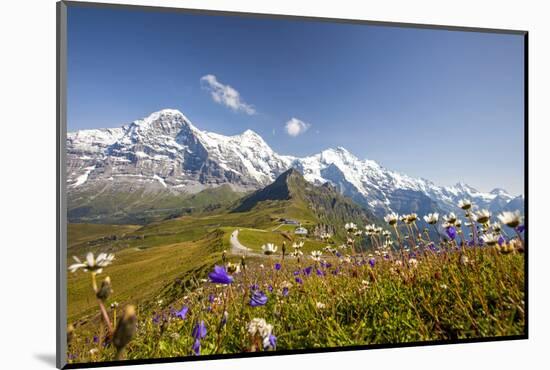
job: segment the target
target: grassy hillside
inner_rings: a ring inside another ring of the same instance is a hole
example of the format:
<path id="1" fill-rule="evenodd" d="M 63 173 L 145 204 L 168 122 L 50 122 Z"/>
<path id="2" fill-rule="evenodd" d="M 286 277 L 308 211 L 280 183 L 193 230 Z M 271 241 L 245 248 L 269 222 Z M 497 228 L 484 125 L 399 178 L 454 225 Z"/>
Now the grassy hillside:
<path id="1" fill-rule="evenodd" d="M 113 291 L 112 300 L 120 302 L 145 302 L 156 297 L 161 289 L 173 283 L 177 277 L 182 282 L 186 279 L 201 275 L 201 271 L 210 269 L 214 262 L 218 260 L 223 249 L 220 233 L 212 233 L 197 241 L 191 241 L 171 243 L 159 243 L 146 249 L 136 248 L 126 248 L 116 253 L 116 263 L 107 271 L 113 282 Z M 70 322 L 76 321 L 97 310 L 97 303 L 91 292 L 90 278 L 88 274 L 68 273 L 68 318 Z"/>
<path id="2" fill-rule="evenodd" d="M 134 224 L 145 224 L 169 218 L 177 217 L 187 214 L 196 214 L 206 212 L 212 212 L 223 209 L 242 197 L 244 193 L 236 192 L 228 185 L 223 185 L 218 187 L 207 189 L 195 194 L 178 193 L 167 190 L 146 190 L 142 188 L 120 188 L 104 187 L 100 189 L 91 189 L 85 192 L 73 191 L 69 192 L 69 201 L 68 214 L 69 222 L 88 223 Z"/>
<path id="3" fill-rule="evenodd" d="M 500 254 L 491 249 L 477 250 L 470 249 L 463 253 L 453 252 L 417 256 L 416 263 L 398 264 L 396 260 L 375 257 L 373 263 L 365 263 L 359 258 L 353 262 L 327 257 L 323 264 L 316 264 L 310 260 L 298 265 L 294 259 L 286 260 L 278 272 L 269 259 L 250 259 L 246 272 L 234 274 L 234 280 L 228 287 L 208 282 L 199 283 L 196 290 L 180 292 L 179 297 L 170 306 L 137 305 L 139 329 L 127 349 L 127 358 L 136 359 L 194 355 L 196 341 L 192 333 L 198 322 L 203 321 L 207 332 L 199 342 L 201 355 L 248 352 L 264 350 L 261 339 L 248 335 L 249 324 L 253 318 L 265 319 L 272 327 L 271 332 L 276 338 L 275 350 L 322 348 L 368 344 L 402 343 L 434 340 L 443 341 L 473 338 L 523 335 L 525 331 L 524 262 L 522 253 Z M 113 346 L 102 348 L 94 355 L 89 350 L 96 347 L 91 338 L 99 333 L 96 320 L 95 332 L 90 324 L 86 330 L 77 330 L 69 348 L 71 361 L 83 362 L 113 360 L 115 353 Z M 265 295 L 265 303 L 256 306 L 250 304 L 253 294 L 252 285 L 256 285 Z M 189 309 L 183 318 L 174 315 L 184 306 Z M 311 273 L 306 272 L 306 267 L 312 267 Z"/>
<path id="4" fill-rule="evenodd" d="M 281 209 L 280 214 L 297 220 L 304 224 L 313 224 L 317 223 L 330 224 L 342 230 L 341 226 L 350 221 L 363 225 L 376 219 L 372 215 L 349 199 L 341 195 L 338 191 L 328 184 L 316 186 L 306 181 L 300 173 L 293 168 L 278 177 L 275 182 L 241 199 L 232 212 L 249 212 L 272 207 L 276 205 Z"/>
<path id="5" fill-rule="evenodd" d="M 258 252 L 261 252 L 261 246 L 267 243 L 275 243 L 279 248 L 277 254 L 281 254 L 281 247 L 283 242 L 286 242 L 287 248 L 287 253 L 293 252 L 291 247 L 292 243 L 288 238 L 289 237 L 296 241 L 304 240 L 303 252 L 306 253 L 315 250 L 321 249 L 328 244 L 320 241 L 310 239 L 298 238 L 294 237 L 292 233 L 288 233 L 284 234 L 280 232 L 277 232 L 253 229 L 239 229 L 238 240 L 244 245 Z"/>
<path id="6" fill-rule="evenodd" d="M 134 225 L 119 225 L 97 224 L 68 224 L 67 229 L 67 237 L 69 242 L 68 246 L 69 248 L 94 241 L 101 238 L 109 238 L 114 239 L 123 237 L 127 234 L 139 229 L 142 226 Z"/>

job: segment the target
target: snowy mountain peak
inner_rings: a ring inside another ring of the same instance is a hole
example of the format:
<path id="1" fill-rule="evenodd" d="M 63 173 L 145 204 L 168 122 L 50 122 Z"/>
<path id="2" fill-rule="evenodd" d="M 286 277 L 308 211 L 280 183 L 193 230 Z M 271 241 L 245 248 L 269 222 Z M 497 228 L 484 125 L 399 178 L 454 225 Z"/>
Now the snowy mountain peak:
<path id="1" fill-rule="evenodd" d="M 471 194 L 475 193 L 479 193 L 479 191 L 471 186 L 461 181 L 454 185 L 455 188 L 462 192 L 468 193 Z"/>
<path id="2" fill-rule="evenodd" d="M 366 159 L 362 160 L 341 146 L 324 150 L 317 154 L 301 158 L 281 155 L 273 151 L 259 134 L 249 129 L 237 135 L 230 136 L 199 130 L 181 111 L 174 109 L 163 109 L 121 128 L 85 130 L 67 134 L 68 186 L 75 191 L 92 187 L 96 184 L 102 189 L 110 184 L 119 188 L 125 188 L 119 184 L 131 184 L 131 190 L 138 186 L 152 188 L 162 191 L 172 191 L 193 193 L 208 187 L 230 184 L 235 188 L 245 190 L 259 189 L 273 182 L 278 176 L 291 168 L 298 169 L 307 181 L 317 184 L 329 183 L 362 206 L 369 208 L 379 215 L 389 211 L 404 212 L 419 211 L 423 209 L 445 211 L 457 210 L 456 205 L 459 199 L 468 198 L 480 206 L 493 210 L 498 206 L 500 210 L 513 198 L 502 189 L 495 189 L 490 193 L 483 193 L 462 182 L 450 187 L 440 187 L 427 180 L 415 178 L 386 169 L 374 161 Z"/>
<path id="3" fill-rule="evenodd" d="M 509 194 L 505 189 L 501 188 L 496 188 L 492 190 L 491 189 L 490 194 L 499 195 L 503 195 L 508 196 Z"/>
<path id="4" fill-rule="evenodd" d="M 123 127 L 127 130 L 132 131 L 147 132 L 151 131 L 155 133 L 167 134 L 172 136 L 178 133 L 184 125 L 193 130 L 197 130 L 191 123 L 189 119 L 178 110 L 174 109 L 164 109 L 153 113 L 146 117 L 132 122 L 129 126 Z"/>

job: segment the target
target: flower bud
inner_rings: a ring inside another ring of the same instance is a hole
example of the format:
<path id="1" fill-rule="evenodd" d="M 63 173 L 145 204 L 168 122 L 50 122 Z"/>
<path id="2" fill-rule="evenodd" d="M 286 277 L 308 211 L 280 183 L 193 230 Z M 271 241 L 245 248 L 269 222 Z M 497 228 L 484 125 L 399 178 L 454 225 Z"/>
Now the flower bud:
<path id="1" fill-rule="evenodd" d="M 99 300 L 105 301 L 113 291 L 112 289 L 110 277 L 108 276 L 102 281 L 100 289 L 97 291 L 96 296 Z"/>
<path id="2" fill-rule="evenodd" d="M 124 312 L 117 326 L 113 336 L 113 344 L 117 350 L 117 358 L 118 360 L 122 359 L 122 355 L 123 351 L 126 346 L 130 341 L 135 333 L 137 328 L 137 318 L 136 314 L 135 307 L 131 305 L 125 306 Z"/>
<path id="3" fill-rule="evenodd" d="M 70 323 L 67 327 L 66 331 L 67 339 L 67 343 L 69 344 L 72 340 L 74 336 L 74 331 L 75 329 L 73 325 L 71 324 Z"/>

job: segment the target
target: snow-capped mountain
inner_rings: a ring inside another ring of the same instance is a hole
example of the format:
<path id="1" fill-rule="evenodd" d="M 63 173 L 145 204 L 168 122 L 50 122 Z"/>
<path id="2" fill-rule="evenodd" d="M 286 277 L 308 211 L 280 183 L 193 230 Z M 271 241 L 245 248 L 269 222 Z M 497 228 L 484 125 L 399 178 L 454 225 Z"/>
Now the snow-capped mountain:
<path id="1" fill-rule="evenodd" d="M 165 109 L 121 128 L 85 130 L 69 133 L 67 139 L 67 183 L 70 193 L 82 193 L 88 189 L 103 190 L 129 184 L 131 189 L 144 187 L 152 191 L 163 191 L 193 193 L 223 184 L 230 184 L 235 190 L 249 190 L 263 187 L 274 181 L 278 175 L 290 168 L 299 170 L 307 181 L 319 184 L 330 182 L 345 195 L 379 215 L 389 211 L 427 213 L 435 210 L 446 211 L 456 210 L 458 199 L 470 198 L 477 206 L 497 211 L 514 206 L 523 206 L 523 198 L 512 196 L 502 189 L 495 189 L 489 193 L 483 193 L 463 183 L 448 187 L 439 186 L 427 180 L 407 176 L 384 168 L 373 160 L 361 160 L 343 148 L 329 149 L 312 156 L 301 158 L 276 154 L 259 135 L 250 130 L 236 136 L 227 136 L 199 130 L 178 110 Z"/>

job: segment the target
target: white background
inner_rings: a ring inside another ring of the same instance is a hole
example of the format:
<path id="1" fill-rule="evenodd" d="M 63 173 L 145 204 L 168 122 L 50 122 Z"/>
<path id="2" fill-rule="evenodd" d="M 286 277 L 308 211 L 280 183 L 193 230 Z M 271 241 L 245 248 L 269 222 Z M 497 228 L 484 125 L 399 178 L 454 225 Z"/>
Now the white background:
<path id="1" fill-rule="evenodd" d="M 0 314 L 1 367 L 7 369 L 18 368 L 33 369 L 54 367 L 55 359 L 55 130 L 56 125 L 55 110 L 55 4 L 54 0 L 22 1 L 2 1 L 0 29 L 1 44 L 0 61 L 0 149 L 1 153 L 0 210 L 1 253 L 0 262 Z M 374 20 L 528 30 L 530 46 L 529 68 L 530 122 L 530 180 L 529 188 L 530 204 L 530 311 L 530 339 L 522 341 L 440 346 L 232 360 L 141 366 L 140 369 L 218 369 L 237 366 L 241 369 L 273 368 L 332 369 L 356 366 L 362 368 L 398 367 L 430 369 L 496 368 L 501 369 L 548 368 L 550 299 L 549 294 L 550 246 L 548 242 L 548 180 L 548 134 L 550 97 L 548 91 L 550 63 L 549 47 L 550 43 L 548 12 L 543 1 L 461 1 L 426 0 L 380 1 L 375 5 L 363 1 L 341 0 L 328 2 L 291 0 L 173 1 L 125 1 L 134 4 L 362 19 Z M 498 131 L 487 141 L 487 150 L 498 141 Z"/>

